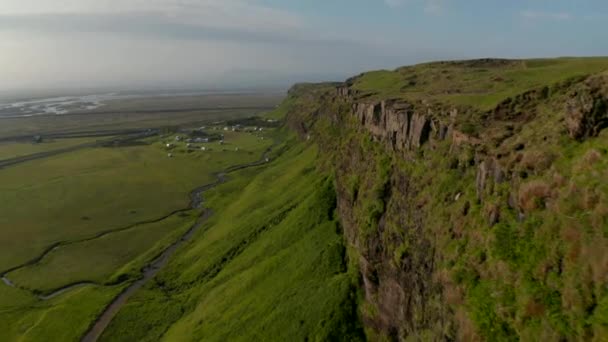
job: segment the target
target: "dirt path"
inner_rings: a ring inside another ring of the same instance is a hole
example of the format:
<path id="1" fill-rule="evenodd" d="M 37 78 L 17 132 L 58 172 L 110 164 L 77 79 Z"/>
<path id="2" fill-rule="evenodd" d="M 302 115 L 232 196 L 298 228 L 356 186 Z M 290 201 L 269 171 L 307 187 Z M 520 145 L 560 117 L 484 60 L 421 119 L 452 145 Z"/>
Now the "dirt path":
<path id="1" fill-rule="evenodd" d="M 142 278 L 131 284 L 108 305 L 86 334 L 81 341 L 86 342 L 94 342 L 99 338 L 115 316 L 126 303 L 130 297 L 140 289 L 160 271 L 167 263 L 169 259 L 181 245 L 192 239 L 195 233 L 212 214 L 211 210 L 205 209 L 196 222 L 179 240 L 175 242 L 162 252 L 162 254 L 142 269 Z M 227 174 L 247 168 L 259 166 L 267 163 L 266 159 L 272 148 L 271 147 L 264 152 L 261 159 L 255 162 L 231 167 L 217 174 L 217 180 L 213 183 L 195 189 L 193 193 L 196 198 L 192 200 L 192 208 L 200 208 L 203 203 L 203 199 L 202 195 L 207 191 L 225 182 Z"/>

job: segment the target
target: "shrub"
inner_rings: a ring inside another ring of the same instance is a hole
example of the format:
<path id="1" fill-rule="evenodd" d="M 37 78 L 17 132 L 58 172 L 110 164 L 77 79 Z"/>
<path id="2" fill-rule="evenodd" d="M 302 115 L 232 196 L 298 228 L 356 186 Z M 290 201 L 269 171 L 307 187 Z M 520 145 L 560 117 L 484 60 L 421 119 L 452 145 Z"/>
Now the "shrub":
<path id="1" fill-rule="evenodd" d="M 545 208 L 546 200 L 551 197 L 551 189 L 544 181 L 540 180 L 534 180 L 529 182 L 522 185 L 519 190 L 519 204 L 520 208 L 527 212 L 537 209 Z"/>
<path id="2" fill-rule="evenodd" d="M 521 166 L 526 169 L 530 171 L 539 172 L 546 170 L 550 167 L 555 159 L 555 155 L 551 152 L 535 150 L 536 151 L 526 151 L 523 155 L 521 161 Z"/>

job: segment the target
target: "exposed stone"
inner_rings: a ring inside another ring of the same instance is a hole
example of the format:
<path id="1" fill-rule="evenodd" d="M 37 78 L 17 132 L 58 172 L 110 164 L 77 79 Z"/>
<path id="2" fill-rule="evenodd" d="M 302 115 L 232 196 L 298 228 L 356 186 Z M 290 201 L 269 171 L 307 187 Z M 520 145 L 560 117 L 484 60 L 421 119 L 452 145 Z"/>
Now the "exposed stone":
<path id="1" fill-rule="evenodd" d="M 383 101 L 381 102 L 372 104 L 360 103 L 356 104 L 353 111 L 355 116 L 364 128 L 370 132 L 379 141 L 383 141 L 396 150 L 413 150 L 420 147 L 429 140 L 431 131 L 431 122 L 429 118 L 426 114 L 421 114 L 412 110 L 412 106 L 407 103 L 391 101 Z"/>
<path id="2" fill-rule="evenodd" d="M 494 226 L 495 225 L 499 222 L 500 218 L 500 208 L 496 205 L 492 205 L 489 210 L 488 215 L 488 223 L 490 226 Z"/>
<path id="3" fill-rule="evenodd" d="M 597 136 L 602 129 L 608 127 L 608 73 L 603 75 L 595 76 L 589 78 L 570 93 L 569 98 L 566 102 L 566 111 L 565 124 L 570 136 L 574 139 L 581 140 L 590 136 Z"/>
<path id="4" fill-rule="evenodd" d="M 340 86 L 336 88 L 336 90 L 337 96 L 344 99 L 351 100 L 356 96 L 358 92 L 348 86 Z"/>
<path id="5" fill-rule="evenodd" d="M 447 125 L 441 124 L 440 123 L 439 130 L 439 138 L 440 140 L 444 140 L 447 138 L 448 132 L 449 127 Z"/>
<path id="6" fill-rule="evenodd" d="M 499 163 L 496 159 L 491 158 L 480 162 L 478 167 L 476 179 L 476 186 L 478 199 L 482 200 L 487 189 L 490 192 L 494 190 L 493 188 L 494 184 L 498 184 L 504 182 L 504 173 Z"/>
<path id="7" fill-rule="evenodd" d="M 481 144 L 481 140 L 477 138 L 468 135 L 457 130 L 453 129 L 452 132 L 452 143 L 453 147 L 457 147 L 462 145 L 464 144 L 477 145 Z"/>

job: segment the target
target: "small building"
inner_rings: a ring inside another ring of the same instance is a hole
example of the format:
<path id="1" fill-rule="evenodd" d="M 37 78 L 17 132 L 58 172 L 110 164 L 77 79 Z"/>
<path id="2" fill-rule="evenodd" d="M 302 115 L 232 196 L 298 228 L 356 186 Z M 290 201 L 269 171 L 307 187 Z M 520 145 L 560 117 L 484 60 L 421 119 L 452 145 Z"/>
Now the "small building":
<path id="1" fill-rule="evenodd" d="M 176 136 L 175 139 L 175 141 L 179 141 L 177 142 L 182 141 L 182 137 L 180 136 Z"/>
<path id="2" fill-rule="evenodd" d="M 267 163 L 270 162 L 270 158 L 266 157 L 268 158 L 265 158 L 265 162 Z"/>
<path id="3" fill-rule="evenodd" d="M 220 140 L 219 143 L 220 145 L 224 145 L 224 140 Z"/>
<path id="4" fill-rule="evenodd" d="M 206 151 L 208 149 L 204 146 L 202 147 L 201 148 L 202 151 Z"/>
<path id="5" fill-rule="evenodd" d="M 229 129 L 230 128 L 226 126 L 225 128 L 224 126 L 224 131 L 228 131 Z"/>
<path id="6" fill-rule="evenodd" d="M 173 158 L 173 154 L 172 153 L 168 153 L 167 157 L 169 158 Z"/>
<path id="7" fill-rule="evenodd" d="M 169 143 L 167 143 L 166 146 L 166 148 L 172 148 L 175 146 L 173 144 Z"/>

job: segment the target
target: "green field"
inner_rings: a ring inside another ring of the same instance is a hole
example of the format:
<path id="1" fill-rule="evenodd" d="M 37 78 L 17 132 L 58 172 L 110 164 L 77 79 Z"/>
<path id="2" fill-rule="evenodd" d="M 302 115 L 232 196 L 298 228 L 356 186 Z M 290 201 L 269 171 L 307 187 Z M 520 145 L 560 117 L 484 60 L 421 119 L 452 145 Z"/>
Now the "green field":
<path id="1" fill-rule="evenodd" d="M 0 248 L 0 271 L 23 263 L 39 254 L 53 243 L 89 237 L 101 232 L 164 216 L 175 210 L 187 207 L 189 200 L 188 193 L 196 187 L 213 181 L 212 173 L 232 165 L 250 162 L 258 159 L 262 151 L 272 143 L 269 138 L 241 151 L 187 152 L 178 148 L 172 151 L 174 158 L 168 158 L 166 149 L 160 141 L 149 145 L 114 148 L 96 148 L 81 150 L 47 159 L 25 163 L 0 171 L 0 225 L 4 227 L 19 227 L 19 229 L 1 230 L 1 241 L 7 241 L 7 246 L 21 246 L 17 248 Z"/>
<path id="2" fill-rule="evenodd" d="M 73 244 L 57 249 L 49 254 L 37 264 L 23 268 L 7 275 L 14 282 L 22 286 L 44 292 L 56 289 L 68 284 L 85 281 L 103 284 L 105 282 L 112 281 L 126 277 L 136 278 L 142 266 L 179 237 L 193 225 L 195 212 L 189 214 L 175 215 L 157 223 L 144 224 L 125 231 L 114 233 L 100 238 Z"/>
<path id="3" fill-rule="evenodd" d="M 20 157 L 37 153 L 52 151 L 98 141 L 108 139 L 107 137 L 91 137 L 89 138 L 82 138 L 60 139 L 41 142 L 43 143 L 32 143 L 14 142 L 0 143 L 0 160 Z"/>
<path id="4" fill-rule="evenodd" d="M 37 257 L 55 243 L 61 244 L 35 263 L 6 274 L 12 283 L 29 291 L 9 287 L 0 281 L 0 340 L 36 341 L 48 338 L 55 340 L 76 340 L 82 336 L 90 324 L 124 285 L 124 281 L 138 278 L 142 267 L 191 228 L 200 210 L 183 211 L 167 217 L 172 212 L 187 209 L 190 201 L 189 192 L 197 187 L 215 181 L 214 173 L 232 166 L 255 162 L 273 142 L 273 131 L 265 131 L 265 140 L 250 133 L 226 132 L 224 147 L 207 151 L 188 149 L 184 142 L 175 142 L 175 134 L 144 139 L 142 143 L 131 146 L 85 148 L 0 169 L 0 227 L 19 227 L 19 229 L 0 229 L 0 270 L 11 269 Z M 38 146 L 50 150 L 95 139 L 95 138 L 61 140 L 56 143 L 36 145 L 4 144 L 6 154 L 17 150 L 24 155 L 39 152 Z M 70 290 L 49 300 L 39 300 L 32 293 L 48 293 L 64 286 L 81 282 L 90 282 L 105 286 L 88 285 Z M 169 149 L 164 145 L 170 140 L 175 146 Z M 110 286 L 111 282 L 123 285 Z"/>
<path id="5" fill-rule="evenodd" d="M 505 99 L 532 89 L 594 74 L 608 69 L 608 58 L 600 57 L 596 58 L 571 58 L 549 59 L 492 61 L 486 62 L 482 61 L 444 62 L 430 63 L 400 68 L 394 71 L 381 70 L 366 73 L 354 80 L 353 88 L 378 99 L 399 98 L 434 101 L 456 105 L 471 106 L 482 109 L 490 109 Z"/>

